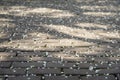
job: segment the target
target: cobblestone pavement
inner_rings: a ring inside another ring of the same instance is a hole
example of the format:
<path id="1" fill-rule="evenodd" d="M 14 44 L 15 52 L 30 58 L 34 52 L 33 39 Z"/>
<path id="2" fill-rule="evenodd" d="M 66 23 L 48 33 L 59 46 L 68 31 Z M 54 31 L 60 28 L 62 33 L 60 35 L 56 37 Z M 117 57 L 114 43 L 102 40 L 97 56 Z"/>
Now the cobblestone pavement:
<path id="1" fill-rule="evenodd" d="M 120 0 L 0 0 L 0 80 L 120 80 Z"/>

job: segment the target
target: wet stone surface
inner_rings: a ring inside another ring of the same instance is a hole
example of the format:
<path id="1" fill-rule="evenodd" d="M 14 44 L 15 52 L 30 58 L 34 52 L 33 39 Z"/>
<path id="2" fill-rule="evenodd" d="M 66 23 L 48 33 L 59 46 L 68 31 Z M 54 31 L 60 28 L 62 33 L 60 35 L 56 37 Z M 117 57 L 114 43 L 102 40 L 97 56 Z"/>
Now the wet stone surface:
<path id="1" fill-rule="evenodd" d="M 1 0 L 0 3 L 0 80 L 120 80 L 120 0 Z"/>

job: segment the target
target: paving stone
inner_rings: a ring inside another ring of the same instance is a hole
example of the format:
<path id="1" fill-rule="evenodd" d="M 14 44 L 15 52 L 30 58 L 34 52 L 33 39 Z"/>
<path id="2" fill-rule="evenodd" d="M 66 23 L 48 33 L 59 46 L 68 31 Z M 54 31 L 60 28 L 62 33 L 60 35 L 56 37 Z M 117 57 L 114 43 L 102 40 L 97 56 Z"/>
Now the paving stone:
<path id="1" fill-rule="evenodd" d="M 74 46 L 88 46 L 92 44 L 92 43 L 81 41 L 76 41 L 72 39 L 67 40 L 69 39 L 59 39 L 61 40 L 53 39 L 47 39 L 43 41 L 43 44 L 48 44 L 46 45 L 50 47 L 54 47 L 67 46 L 65 47 L 69 46 L 68 47 L 73 45 Z M 73 43 L 74 44 L 71 43 L 72 41 Z M 80 43 L 82 44 L 79 44 Z"/>
<path id="2" fill-rule="evenodd" d="M 7 80 L 41 80 L 41 77 L 35 76 L 26 76 L 28 77 L 24 76 L 19 76 L 17 77 L 8 77 Z"/>
<path id="3" fill-rule="evenodd" d="M 13 62 L 12 66 L 15 68 L 19 68 L 17 67 L 21 68 L 32 67 L 43 67 L 43 62 Z"/>
<path id="4" fill-rule="evenodd" d="M 32 74 L 61 74 L 60 69 L 41 69 L 33 68 L 27 71 L 29 72 L 27 73 Z"/>
<path id="5" fill-rule="evenodd" d="M 20 52 L 19 51 L 18 56 L 45 56 L 46 54 L 46 52 Z"/>
<path id="6" fill-rule="evenodd" d="M 28 57 L 0 57 L 0 61 L 30 61 L 30 58 Z"/>
<path id="7" fill-rule="evenodd" d="M 106 70 L 109 66 L 110 69 L 111 66 L 107 63 L 98 63 L 94 64 L 94 67 L 97 68 L 102 68 L 100 69 L 106 68 Z"/>
<path id="8" fill-rule="evenodd" d="M 107 52 L 111 50 L 112 49 L 108 49 L 107 46 L 102 46 L 96 47 L 98 46 L 94 47 L 90 46 L 92 47 L 78 47 L 66 49 L 65 48 L 64 52 L 69 53 L 76 53 L 81 56 L 85 55 L 86 56 L 104 56 L 106 54 L 102 52 L 104 51 Z"/>
<path id="9" fill-rule="evenodd" d="M 111 75 L 107 76 L 100 76 L 88 77 L 82 77 L 81 80 L 116 80 L 115 76 Z"/>
<path id="10" fill-rule="evenodd" d="M 46 79 L 44 80 L 79 80 L 78 76 L 68 76 L 70 77 L 66 76 L 68 77 L 60 76 L 50 76 L 52 77 L 48 76 L 44 78 Z"/>
<path id="11" fill-rule="evenodd" d="M 60 58 L 56 57 L 31 57 L 31 61 L 60 61 Z"/>
<path id="12" fill-rule="evenodd" d="M 98 62 L 105 61 L 113 62 L 120 61 L 120 57 L 98 57 L 100 58 L 94 57 L 94 61 Z"/>
<path id="13" fill-rule="evenodd" d="M 88 74 L 91 75 L 96 73 L 93 71 L 91 71 L 87 69 L 64 69 L 63 72 L 64 70 L 64 74 L 68 74 L 81 75 L 86 75 Z"/>
<path id="14" fill-rule="evenodd" d="M 63 52 L 57 52 L 55 53 L 49 54 L 49 56 L 52 55 L 50 56 L 57 57 L 75 57 L 75 55 L 69 54 L 67 54 Z"/>
<path id="15" fill-rule="evenodd" d="M 0 61 L 59 61 L 62 59 L 59 57 L 6 57 L 2 56 L 4 57 L 0 57 Z M 103 62 L 107 61 L 111 62 L 110 61 L 116 62 L 114 61 L 120 61 L 120 57 L 111 57 L 107 58 L 109 57 L 104 58 L 100 57 L 98 58 L 94 57 L 92 58 L 78 57 L 63 57 L 62 60 L 65 61 L 80 61 L 78 62 L 83 61 L 83 62 L 86 61 L 91 61 L 100 62 L 105 61 Z M 93 60 L 92 61 L 92 59 L 93 59 Z"/>
<path id="16" fill-rule="evenodd" d="M 64 68 L 75 67 L 75 63 L 59 63 L 47 62 L 46 65 L 46 67 L 52 67 L 55 68 L 53 67 L 60 68 Z"/>
<path id="17" fill-rule="evenodd" d="M 110 67 L 108 63 L 97 63 L 93 62 L 91 63 L 78 63 L 77 66 L 81 68 L 89 68 L 91 66 L 95 68 L 102 68 L 100 69 L 106 68 L 107 70 L 108 66 L 110 68 L 111 67 L 112 69 L 112 64 Z M 116 67 L 118 66 L 113 66 Z"/>
<path id="18" fill-rule="evenodd" d="M 113 48 L 109 47 L 106 45 L 100 45 L 98 46 L 94 46 L 96 47 L 91 46 L 85 47 L 75 47 L 69 48 L 64 50 L 64 52 L 68 53 L 72 53 L 75 54 L 76 53 L 81 56 L 97 56 L 95 57 L 102 56 L 106 56 L 107 53 L 107 56 L 114 56 L 112 55 L 118 56 L 115 54 L 119 53 L 119 50 L 117 48 Z M 111 53 L 112 53 L 112 54 L 111 55 Z"/>
<path id="19" fill-rule="evenodd" d="M 77 61 L 81 62 L 79 61 L 83 62 L 86 61 L 91 62 L 95 61 L 93 62 L 103 62 L 110 61 L 108 62 L 114 61 L 112 62 L 119 61 L 120 61 L 120 57 L 86 57 L 88 58 L 84 57 L 81 57 L 69 56 L 70 57 L 66 56 L 64 58 L 63 56 L 63 61 Z"/>
<path id="20" fill-rule="evenodd" d="M 86 61 L 86 58 L 82 57 L 63 57 L 63 61 Z"/>
<path id="21" fill-rule="evenodd" d="M 94 64 L 95 69 L 96 68 L 98 68 L 101 69 L 99 68 L 104 69 L 108 69 L 106 68 L 114 69 L 119 67 L 120 65 L 120 63 L 118 62 L 116 63 L 98 63 Z"/>
<path id="22" fill-rule="evenodd" d="M 1 48 L 2 46 L 10 48 L 14 46 L 15 48 L 16 46 L 16 49 L 22 50 L 24 47 L 24 50 L 29 50 L 27 51 L 34 50 L 47 51 L 53 52 L 51 51 L 53 51 L 57 52 L 62 50 L 61 47 L 62 46 L 47 46 L 45 43 L 43 46 L 39 46 L 42 44 L 31 44 L 30 41 L 27 45 L 27 43 L 20 43 L 16 41 L 9 44 L 6 44 L 0 45 Z M 33 41 L 33 43 L 34 43 L 34 42 Z M 15 45 L 15 43 L 16 43 L 16 44 Z M 18 47 L 18 45 L 19 45 L 19 46 Z"/>
<path id="23" fill-rule="evenodd" d="M 120 73 L 120 69 L 99 69 L 95 71 L 97 74 L 119 74 Z"/>
<path id="24" fill-rule="evenodd" d="M 20 75 L 25 74 L 25 71 L 27 70 L 23 69 L 13 69 L 3 68 L 1 69 L 0 70 L 0 75 Z"/>
<path id="25" fill-rule="evenodd" d="M 57 58 L 53 57 L 0 57 L 0 61 L 60 61 L 60 58 L 56 57 Z"/>
<path id="26" fill-rule="evenodd" d="M 72 68 L 77 67 L 78 67 L 82 69 L 82 68 L 85 69 L 89 69 L 90 66 L 94 67 L 96 69 L 103 69 L 112 68 L 110 69 L 115 68 L 116 68 L 120 66 L 120 64 L 118 63 L 111 64 L 105 63 L 100 64 L 102 63 L 94 63 L 96 62 L 90 63 L 72 63 L 66 62 L 68 63 L 61 63 L 63 62 L 59 63 L 55 62 L 56 63 L 51 62 L 47 62 L 46 65 L 46 67 L 54 67 L 63 68 L 67 68 L 74 67 Z"/>
<path id="27" fill-rule="evenodd" d="M 12 62 L 0 62 L 0 68 L 6 68 L 10 67 L 11 63 Z"/>
<path id="28" fill-rule="evenodd" d="M 0 56 L 16 56 L 16 53 L 10 52 L 0 52 Z"/>
<path id="29" fill-rule="evenodd" d="M 40 57 L 49 56 L 47 57 L 51 56 L 55 57 L 59 57 L 72 56 L 71 54 L 66 54 L 62 52 L 58 52 L 52 51 L 54 52 L 20 52 L 19 51 L 18 56 L 38 56 Z"/>
<path id="30" fill-rule="evenodd" d="M 93 66 L 94 68 L 94 64 L 92 63 L 93 64 L 89 63 L 77 63 L 77 67 L 84 68 L 90 68 L 88 67 Z"/>

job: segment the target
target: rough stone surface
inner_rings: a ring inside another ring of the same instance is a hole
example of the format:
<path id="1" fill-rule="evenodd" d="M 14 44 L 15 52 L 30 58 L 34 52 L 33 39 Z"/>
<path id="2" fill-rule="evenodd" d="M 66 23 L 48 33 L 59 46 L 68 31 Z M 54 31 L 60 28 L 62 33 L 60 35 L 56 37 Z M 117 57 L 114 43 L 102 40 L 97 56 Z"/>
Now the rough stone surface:
<path id="1" fill-rule="evenodd" d="M 120 0 L 0 0 L 0 80 L 120 80 Z"/>

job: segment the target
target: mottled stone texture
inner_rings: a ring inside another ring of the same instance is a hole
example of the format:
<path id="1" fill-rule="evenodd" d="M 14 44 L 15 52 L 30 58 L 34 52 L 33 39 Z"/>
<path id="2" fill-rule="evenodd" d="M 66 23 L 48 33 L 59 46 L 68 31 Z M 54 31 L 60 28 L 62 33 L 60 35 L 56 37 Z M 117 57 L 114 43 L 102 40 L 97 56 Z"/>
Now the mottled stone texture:
<path id="1" fill-rule="evenodd" d="M 120 0 L 0 0 L 0 80 L 120 80 L 120 22 Z"/>

